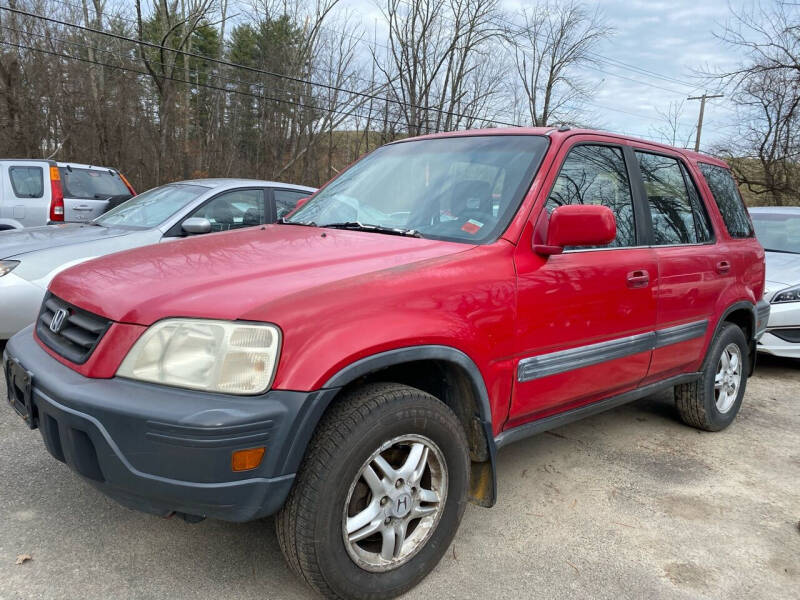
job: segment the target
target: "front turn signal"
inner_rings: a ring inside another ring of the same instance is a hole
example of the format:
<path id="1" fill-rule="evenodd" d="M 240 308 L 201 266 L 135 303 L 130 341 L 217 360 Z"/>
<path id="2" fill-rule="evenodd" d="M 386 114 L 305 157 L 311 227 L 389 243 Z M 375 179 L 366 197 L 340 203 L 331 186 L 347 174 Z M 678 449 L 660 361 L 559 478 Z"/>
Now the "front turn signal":
<path id="1" fill-rule="evenodd" d="M 265 453 L 265 447 L 257 447 L 259 448 L 254 448 L 236 451 L 232 453 L 232 470 L 235 472 L 251 470 L 256 468 L 260 465 Z"/>

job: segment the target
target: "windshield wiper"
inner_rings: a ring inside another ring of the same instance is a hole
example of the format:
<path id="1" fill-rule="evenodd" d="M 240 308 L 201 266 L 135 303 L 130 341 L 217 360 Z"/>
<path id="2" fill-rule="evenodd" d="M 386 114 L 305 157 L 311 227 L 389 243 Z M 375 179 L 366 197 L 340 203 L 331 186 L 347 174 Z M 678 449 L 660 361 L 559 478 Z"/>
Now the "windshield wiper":
<path id="1" fill-rule="evenodd" d="M 418 230 L 396 227 L 390 227 L 372 224 L 366 224 L 356 221 L 346 222 L 332 223 L 323 225 L 322 227 L 360 231 L 372 232 L 418 238 L 422 237 Z"/>
<path id="2" fill-rule="evenodd" d="M 298 221 L 291 221 L 287 220 L 283 217 L 279 218 L 276 222 L 277 224 L 294 225 L 302 226 L 319 227 L 316 223 L 312 221 L 308 222 Z"/>
<path id="3" fill-rule="evenodd" d="M 764 248 L 765 251 L 770 252 L 785 253 L 796 254 L 800 254 L 800 252 L 793 251 L 787 250 L 776 249 L 768 248 Z"/>

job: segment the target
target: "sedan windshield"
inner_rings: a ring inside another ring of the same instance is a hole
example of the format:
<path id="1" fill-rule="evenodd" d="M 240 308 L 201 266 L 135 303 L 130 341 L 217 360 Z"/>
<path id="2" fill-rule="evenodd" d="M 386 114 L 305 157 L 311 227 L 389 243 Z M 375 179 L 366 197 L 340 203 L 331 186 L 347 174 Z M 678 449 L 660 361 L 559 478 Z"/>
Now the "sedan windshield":
<path id="1" fill-rule="evenodd" d="M 396 143 L 380 148 L 357 163 L 328 185 L 286 221 L 383 233 L 403 234 L 470 243 L 485 243 L 494 241 L 508 225 L 530 185 L 548 144 L 544 136 L 487 135 L 439 138 Z"/>
<path id="2" fill-rule="evenodd" d="M 106 227 L 118 226 L 142 229 L 157 227 L 174 214 L 204 193 L 208 192 L 209 188 L 202 186 L 182 184 L 171 184 L 147 191 L 125 202 L 94 220 L 95 224 Z"/>
<path id="3" fill-rule="evenodd" d="M 766 251 L 800 254 L 800 216 L 796 216 L 779 213 L 755 213 L 751 215 L 757 238 Z"/>

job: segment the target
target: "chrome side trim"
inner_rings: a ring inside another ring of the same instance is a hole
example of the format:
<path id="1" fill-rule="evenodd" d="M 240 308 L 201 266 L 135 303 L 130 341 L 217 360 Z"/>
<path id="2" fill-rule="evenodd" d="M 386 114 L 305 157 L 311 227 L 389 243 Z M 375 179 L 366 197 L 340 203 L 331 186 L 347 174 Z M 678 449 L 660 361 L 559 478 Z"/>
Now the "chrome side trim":
<path id="1" fill-rule="evenodd" d="M 656 335 L 654 331 L 645 333 L 550 353 L 523 359 L 518 364 L 517 375 L 518 381 L 523 382 L 543 377 L 593 365 L 638 353 L 652 350 Z"/>
<path id="2" fill-rule="evenodd" d="M 658 330 L 655 332 L 656 336 L 654 349 L 661 348 L 666 346 L 701 337 L 705 335 L 708 328 L 708 320 L 703 320 Z"/>
<path id="3" fill-rule="evenodd" d="M 521 359 L 517 368 L 517 381 L 524 382 L 585 367 L 590 366 L 663 347 L 704 336 L 708 328 L 708 320 L 702 320 L 640 334 Z"/>

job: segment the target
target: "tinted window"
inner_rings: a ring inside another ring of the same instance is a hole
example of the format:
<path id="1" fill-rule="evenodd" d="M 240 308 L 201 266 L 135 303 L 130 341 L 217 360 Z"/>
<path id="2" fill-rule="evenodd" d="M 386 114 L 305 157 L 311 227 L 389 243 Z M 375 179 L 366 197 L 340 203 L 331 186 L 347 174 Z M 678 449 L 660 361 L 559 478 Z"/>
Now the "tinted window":
<path id="1" fill-rule="evenodd" d="M 507 226 L 531 184 L 548 144 L 547 137 L 530 135 L 477 135 L 473 136 L 437 138 L 395 143 L 380 148 L 354 165 L 329 184 L 288 219 L 292 222 L 313 222 L 321 226 L 353 221 L 386 227 L 414 229 L 424 237 L 471 243 L 492 242 Z"/>
<path id="2" fill-rule="evenodd" d="M 12 186 L 15 196 L 22 198 L 39 198 L 43 197 L 43 171 L 41 167 L 23 166 L 13 166 L 9 168 L 9 174 Z"/>
<path id="3" fill-rule="evenodd" d="M 736 238 L 744 238 L 753 236 L 753 231 L 735 181 L 730 171 L 725 168 L 705 163 L 699 163 L 700 168 L 709 186 L 730 236 Z"/>
<path id="4" fill-rule="evenodd" d="M 685 168 L 674 158 L 641 152 L 636 153 L 651 213 L 653 230 L 654 244 L 659 245 L 702 243 L 711 239 L 710 227 L 707 216 L 693 183 L 686 176 Z"/>
<path id="5" fill-rule="evenodd" d="M 635 246 L 635 224 L 631 189 L 621 148 L 596 145 L 581 145 L 572 149 L 567 156 L 551 191 L 546 206 L 549 212 L 559 206 L 574 204 L 601 205 L 610 208 L 616 217 L 617 225 L 617 237 L 609 246 L 614 247 Z"/>
<path id="6" fill-rule="evenodd" d="M 116 207 L 94 220 L 94 223 L 104 226 L 117 226 L 139 228 L 150 228 L 158 226 L 182 208 L 196 199 L 203 194 L 209 191 L 208 187 L 182 184 L 171 184 L 147 191 L 131 199 Z"/>
<path id="7" fill-rule="evenodd" d="M 277 218 L 281 218 L 285 216 L 295 209 L 298 201 L 303 198 L 309 197 L 312 193 L 303 191 L 274 189 L 273 192 L 276 206 Z"/>
<path id="8" fill-rule="evenodd" d="M 89 199 L 103 199 L 122 196 L 130 197 L 131 193 L 117 174 L 108 170 L 73 168 L 60 167 L 60 172 L 64 195 L 68 198 Z"/>
<path id="9" fill-rule="evenodd" d="M 765 250 L 779 252 L 800 254 L 800 214 L 796 215 L 775 212 L 773 213 L 752 213 L 751 215 L 757 238 Z"/>
<path id="10" fill-rule="evenodd" d="M 263 224 L 265 220 L 264 211 L 263 191 L 259 189 L 252 189 L 248 190 L 235 190 L 221 194 L 195 211 L 189 216 L 205 218 L 211 222 L 213 232 L 217 232 Z"/>

